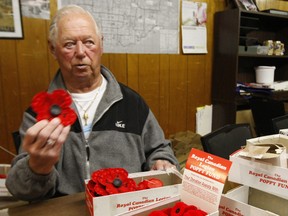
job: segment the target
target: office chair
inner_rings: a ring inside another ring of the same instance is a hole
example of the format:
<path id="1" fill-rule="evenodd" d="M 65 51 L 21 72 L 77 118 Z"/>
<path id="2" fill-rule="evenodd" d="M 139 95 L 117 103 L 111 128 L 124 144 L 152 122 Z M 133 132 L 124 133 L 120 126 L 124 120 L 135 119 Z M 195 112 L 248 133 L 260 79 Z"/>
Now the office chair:
<path id="1" fill-rule="evenodd" d="M 285 115 L 285 110 L 284 103 L 281 101 L 274 100 L 265 98 L 254 98 L 249 100 L 251 110 L 255 125 L 255 129 L 257 136 L 263 136 L 268 135 L 275 134 L 275 131 L 272 124 L 272 119 L 281 116 Z"/>
<path id="2" fill-rule="evenodd" d="M 14 144 L 16 151 L 17 155 L 19 153 L 19 149 L 21 144 L 21 137 L 19 131 L 14 131 L 13 133 L 12 131 L 12 136 Z"/>
<path id="3" fill-rule="evenodd" d="M 204 151 L 215 155 L 226 159 L 229 159 L 230 154 L 231 154 L 239 149 L 241 149 L 241 147 L 246 145 L 246 140 L 251 138 L 253 137 L 251 129 L 249 124 L 247 123 L 242 123 L 240 124 L 232 124 L 226 125 L 201 137 L 201 141 Z"/>
<path id="4" fill-rule="evenodd" d="M 287 114 L 279 117 L 277 117 L 272 119 L 272 123 L 274 131 L 274 133 L 277 133 L 275 134 L 279 133 L 279 130 L 282 129 L 288 129 L 288 116 Z"/>

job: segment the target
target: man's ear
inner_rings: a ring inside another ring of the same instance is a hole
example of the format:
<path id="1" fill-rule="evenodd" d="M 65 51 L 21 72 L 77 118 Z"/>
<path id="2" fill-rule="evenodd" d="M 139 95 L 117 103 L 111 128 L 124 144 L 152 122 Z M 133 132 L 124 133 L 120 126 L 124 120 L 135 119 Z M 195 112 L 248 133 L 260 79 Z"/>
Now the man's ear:
<path id="1" fill-rule="evenodd" d="M 103 54 L 103 43 L 104 37 L 102 36 L 100 41 L 101 45 L 101 57 Z"/>
<path id="2" fill-rule="evenodd" d="M 49 39 L 48 43 L 49 49 L 51 53 L 54 57 L 56 60 L 55 47 L 51 41 Z"/>

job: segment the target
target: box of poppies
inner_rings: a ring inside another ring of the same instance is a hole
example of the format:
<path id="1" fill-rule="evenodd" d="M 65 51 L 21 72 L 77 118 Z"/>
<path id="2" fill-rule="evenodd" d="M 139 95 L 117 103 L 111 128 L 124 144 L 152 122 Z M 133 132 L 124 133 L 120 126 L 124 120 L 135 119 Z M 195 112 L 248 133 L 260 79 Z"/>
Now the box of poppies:
<path id="1" fill-rule="evenodd" d="M 284 198 L 288 201 L 288 196 L 287 192 L 288 186 L 288 179 L 287 156 L 288 138 L 284 135 L 279 134 L 275 135 L 272 135 L 255 138 L 247 140 L 247 144 L 245 148 L 234 153 L 230 157 L 230 161 L 232 162 L 232 166 L 228 177 L 229 181 L 249 186 L 278 196 Z M 253 151 L 247 152 L 244 151 L 249 145 Z"/>
<path id="2" fill-rule="evenodd" d="M 131 211 L 125 214 L 120 215 L 127 216 L 134 215 L 141 216 L 180 215 L 187 216 L 191 215 L 204 216 L 218 216 L 219 212 L 218 210 L 223 190 L 231 164 L 230 161 L 202 151 L 197 149 L 192 148 L 185 166 L 184 172 L 183 174 L 181 187 L 179 196 L 166 199 L 160 202 L 147 205 Z"/>
<path id="3" fill-rule="evenodd" d="M 178 196 L 172 197 L 159 202 L 147 205 L 131 211 L 127 213 L 119 214 L 116 216 L 135 216 L 133 215 L 142 216 L 172 216 L 176 215 L 183 216 L 219 216 L 218 210 L 215 211 L 211 213 L 207 213 L 207 212 L 198 208 L 197 206 L 193 205 L 189 205 L 182 201 L 180 195 Z"/>
<path id="4" fill-rule="evenodd" d="M 160 202 L 175 196 L 179 196 L 182 178 L 182 175 L 177 170 L 173 169 L 165 171 L 151 171 L 128 174 L 127 170 L 120 168 L 107 168 L 105 169 L 98 170 L 91 174 L 91 179 L 86 181 L 86 203 L 91 216 L 102 215 L 116 215 L 126 213 L 150 204 Z"/>
<path id="5" fill-rule="evenodd" d="M 10 197 L 12 196 L 8 191 L 5 185 L 6 177 L 10 168 L 10 164 L 0 164 L 0 197 Z"/>
<path id="6" fill-rule="evenodd" d="M 287 200 L 285 199 L 257 189 L 246 186 L 240 186 L 233 189 L 222 195 L 221 201 L 219 207 L 219 215 L 228 215 L 235 216 L 246 215 L 269 216 L 284 215 L 288 215 L 288 211 Z"/>

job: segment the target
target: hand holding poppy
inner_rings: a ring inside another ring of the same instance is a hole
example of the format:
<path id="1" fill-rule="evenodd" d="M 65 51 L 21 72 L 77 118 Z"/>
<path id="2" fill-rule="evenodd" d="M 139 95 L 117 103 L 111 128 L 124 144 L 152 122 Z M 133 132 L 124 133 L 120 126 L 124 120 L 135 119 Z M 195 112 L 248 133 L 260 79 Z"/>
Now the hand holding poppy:
<path id="1" fill-rule="evenodd" d="M 24 138 L 22 144 L 23 148 L 29 155 L 29 166 L 35 173 L 44 175 L 49 174 L 52 170 L 55 164 L 58 162 L 62 147 L 68 135 L 70 130 L 70 126 L 63 127 L 59 118 L 55 118 L 50 121 L 46 120 L 42 120 L 38 122 L 27 130 Z M 51 145 L 46 142 L 49 140 L 53 140 Z"/>
<path id="2" fill-rule="evenodd" d="M 62 146 L 65 141 L 70 130 L 70 126 L 74 123 L 77 117 L 73 109 L 69 108 L 72 102 L 71 96 L 64 90 L 60 89 L 52 92 L 53 93 L 41 92 L 35 95 L 32 100 L 31 107 L 37 115 L 37 123 L 27 130 L 22 145 L 24 150 L 28 152 L 29 156 L 29 166 L 32 170 L 34 172 L 38 174 L 49 174 L 52 170 L 55 164 L 58 162 Z"/>

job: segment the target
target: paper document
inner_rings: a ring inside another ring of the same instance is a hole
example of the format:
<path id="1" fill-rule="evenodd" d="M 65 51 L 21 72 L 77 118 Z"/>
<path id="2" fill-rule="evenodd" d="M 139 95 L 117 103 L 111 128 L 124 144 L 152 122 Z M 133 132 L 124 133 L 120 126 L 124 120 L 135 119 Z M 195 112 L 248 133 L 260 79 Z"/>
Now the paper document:
<path id="1" fill-rule="evenodd" d="M 207 53 L 207 31 L 206 27 L 207 15 L 207 3 L 201 2 L 194 2 L 183 0 L 182 5 L 182 27 L 181 25 L 182 31 L 182 47 L 183 53 Z"/>
<path id="2" fill-rule="evenodd" d="M 205 106 L 197 108 L 196 117 L 196 133 L 197 133 L 202 136 L 203 136 L 211 132 L 212 130 L 212 105 L 205 105 Z"/>

